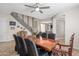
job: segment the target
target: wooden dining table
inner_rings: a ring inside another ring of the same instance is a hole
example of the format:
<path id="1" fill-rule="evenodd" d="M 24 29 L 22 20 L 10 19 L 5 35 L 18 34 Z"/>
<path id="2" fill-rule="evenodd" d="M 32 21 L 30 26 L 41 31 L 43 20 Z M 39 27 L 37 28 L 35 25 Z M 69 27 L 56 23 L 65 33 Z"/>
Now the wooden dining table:
<path id="1" fill-rule="evenodd" d="M 54 49 L 57 44 L 57 42 L 52 40 L 46 39 L 48 40 L 44 40 L 36 39 L 34 42 L 35 44 L 46 51 L 50 52 Z"/>
<path id="2" fill-rule="evenodd" d="M 51 40 L 49 39 L 42 39 L 42 40 L 39 38 L 35 38 L 31 36 L 29 36 L 28 39 L 32 39 L 33 42 L 40 48 L 48 52 L 50 56 L 52 51 L 54 48 L 55 48 L 58 43 L 58 42 L 52 39 Z"/>

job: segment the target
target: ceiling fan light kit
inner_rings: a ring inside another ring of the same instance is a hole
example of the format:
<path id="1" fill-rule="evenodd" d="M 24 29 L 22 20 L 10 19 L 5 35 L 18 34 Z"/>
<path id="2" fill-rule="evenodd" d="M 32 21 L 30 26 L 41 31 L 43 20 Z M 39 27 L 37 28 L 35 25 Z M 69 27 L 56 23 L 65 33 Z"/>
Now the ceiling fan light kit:
<path id="1" fill-rule="evenodd" d="M 40 10 L 39 7 L 35 9 L 35 11 L 39 11 Z"/>
<path id="2" fill-rule="evenodd" d="M 38 12 L 43 13 L 42 9 L 49 9 L 50 7 L 49 6 L 45 6 L 41 7 L 39 5 L 41 4 L 37 3 L 33 6 L 28 5 L 24 5 L 27 7 L 34 8 L 31 12 L 32 13 L 35 11 L 40 11 Z"/>

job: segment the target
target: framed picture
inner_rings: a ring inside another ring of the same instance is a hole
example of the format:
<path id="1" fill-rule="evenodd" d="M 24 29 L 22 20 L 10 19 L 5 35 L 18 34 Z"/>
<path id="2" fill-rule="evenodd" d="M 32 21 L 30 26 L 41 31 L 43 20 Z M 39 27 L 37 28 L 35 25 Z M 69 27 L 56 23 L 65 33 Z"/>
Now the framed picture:
<path id="1" fill-rule="evenodd" d="M 15 27 L 11 27 L 10 26 L 11 30 L 15 30 Z"/>
<path id="2" fill-rule="evenodd" d="M 11 26 L 16 26 L 16 22 L 14 21 L 10 21 L 9 24 Z"/>
<path id="3" fill-rule="evenodd" d="M 18 29 L 20 26 L 17 26 Z"/>

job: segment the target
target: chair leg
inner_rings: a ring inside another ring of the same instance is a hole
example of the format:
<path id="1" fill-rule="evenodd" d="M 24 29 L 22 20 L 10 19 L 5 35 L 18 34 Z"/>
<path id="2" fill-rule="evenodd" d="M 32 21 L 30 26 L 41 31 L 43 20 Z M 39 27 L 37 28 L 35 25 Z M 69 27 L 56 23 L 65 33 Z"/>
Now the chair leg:
<path id="1" fill-rule="evenodd" d="M 48 55 L 51 56 L 52 52 L 48 52 Z"/>

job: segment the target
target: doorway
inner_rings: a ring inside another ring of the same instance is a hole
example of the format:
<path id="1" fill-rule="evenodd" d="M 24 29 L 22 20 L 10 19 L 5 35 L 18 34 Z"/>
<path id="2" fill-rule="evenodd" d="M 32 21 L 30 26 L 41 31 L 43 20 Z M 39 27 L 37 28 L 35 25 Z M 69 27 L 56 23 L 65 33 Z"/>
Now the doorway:
<path id="1" fill-rule="evenodd" d="M 65 20 L 66 19 L 62 18 L 58 20 L 56 20 L 56 35 L 57 39 L 61 39 L 61 41 L 65 41 Z"/>
<path id="2" fill-rule="evenodd" d="M 41 23 L 41 32 L 52 32 L 51 24 L 53 23 Z"/>

